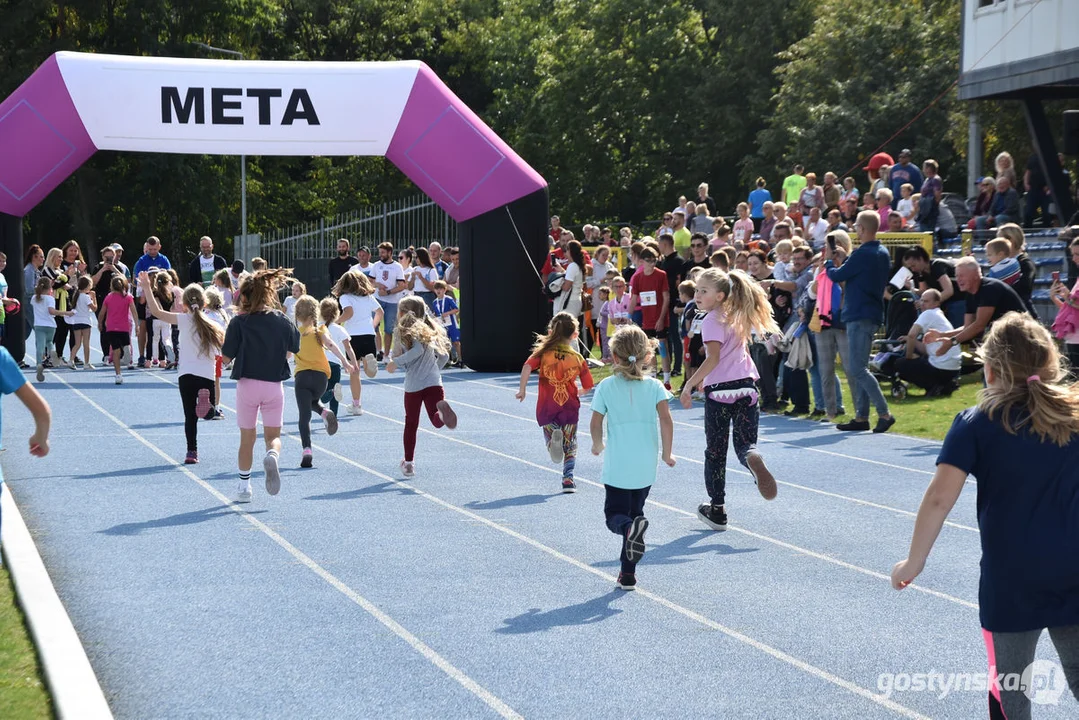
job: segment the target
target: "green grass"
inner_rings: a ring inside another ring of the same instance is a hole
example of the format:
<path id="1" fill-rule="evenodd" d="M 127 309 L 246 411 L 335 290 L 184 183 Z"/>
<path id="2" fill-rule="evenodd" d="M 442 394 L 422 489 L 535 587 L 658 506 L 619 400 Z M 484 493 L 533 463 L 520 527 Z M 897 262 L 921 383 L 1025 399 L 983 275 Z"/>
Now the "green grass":
<path id="1" fill-rule="evenodd" d="M 42 679 L 35 650 L 30 640 L 22 613 L 16 603 L 13 586 L 7 569 L 0 566 L 0 718 L 27 720 L 53 717 L 50 700 Z"/>
<path id="2" fill-rule="evenodd" d="M 982 387 L 982 376 L 980 372 L 964 376 L 961 380 L 960 389 L 948 397 L 927 398 L 921 389 L 909 385 L 907 397 L 901 401 L 890 396 L 890 386 L 887 382 L 881 385 L 889 404 L 889 408 L 898 421 L 890 432 L 941 441 L 949 430 L 957 413 L 976 404 L 976 394 Z M 841 382 L 845 407 L 849 412 L 854 411 L 845 375 L 841 367 L 836 368 Z M 610 365 L 592 369 L 593 380 L 597 383 L 610 375 Z M 676 393 L 681 384 L 682 378 L 672 378 L 672 386 Z M 840 422 L 851 418 L 850 414 L 841 417 Z M 598 348 L 593 350 L 593 357 L 599 357 Z M 874 412 L 871 422 L 876 422 Z"/>

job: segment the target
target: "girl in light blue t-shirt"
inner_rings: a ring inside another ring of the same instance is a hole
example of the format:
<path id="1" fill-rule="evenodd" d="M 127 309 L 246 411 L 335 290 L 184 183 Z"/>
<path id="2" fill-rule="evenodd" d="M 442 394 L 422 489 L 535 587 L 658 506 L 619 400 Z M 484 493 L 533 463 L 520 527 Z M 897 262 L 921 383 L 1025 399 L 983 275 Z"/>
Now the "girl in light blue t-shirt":
<path id="1" fill-rule="evenodd" d="M 668 404 L 671 395 L 658 380 L 646 374 L 653 366 L 656 345 L 635 324 L 620 328 L 611 339 L 609 345 L 613 360 L 612 375 L 597 385 L 592 402 L 593 413 L 590 428 L 593 455 L 604 454 L 602 477 L 606 494 L 604 509 L 608 529 L 622 537 L 621 564 L 618 587 L 631 591 L 636 587 L 635 568 L 645 551 L 644 535 L 649 523 L 643 513 L 644 504 L 655 478 L 662 444 L 662 459 L 670 467 L 676 465 L 672 455 L 673 423 Z M 607 417 L 608 452 L 604 453 L 603 427 Z"/>

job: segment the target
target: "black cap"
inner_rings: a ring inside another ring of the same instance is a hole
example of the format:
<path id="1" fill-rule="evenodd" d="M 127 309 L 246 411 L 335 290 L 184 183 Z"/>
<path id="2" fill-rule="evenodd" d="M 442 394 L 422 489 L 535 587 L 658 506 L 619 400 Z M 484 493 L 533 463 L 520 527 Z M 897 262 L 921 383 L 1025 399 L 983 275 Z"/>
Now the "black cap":
<path id="1" fill-rule="evenodd" d="M 237 259 L 232 265 L 232 272 L 238 275 L 244 271 L 245 267 L 244 261 Z"/>
<path id="2" fill-rule="evenodd" d="M 369 254 L 371 256 L 372 252 L 370 248 L 366 246 L 362 246 L 357 249 L 357 254 L 361 252 L 365 252 Z"/>

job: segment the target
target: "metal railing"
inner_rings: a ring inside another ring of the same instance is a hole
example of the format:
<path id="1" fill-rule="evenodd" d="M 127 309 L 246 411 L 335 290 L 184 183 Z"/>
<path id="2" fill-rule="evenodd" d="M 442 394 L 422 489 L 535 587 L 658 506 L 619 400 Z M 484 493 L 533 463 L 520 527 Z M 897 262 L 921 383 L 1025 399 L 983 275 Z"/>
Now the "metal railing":
<path id="1" fill-rule="evenodd" d="M 325 219 L 264 232 L 258 245 L 258 254 L 269 262 L 270 267 L 293 267 L 300 259 L 330 258 L 335 256 L 337 239 L 346 238 L 351 242 L 353 250 L 364 245 L 373 248 L 383 242 L 391 242 L 397 250 L 412 245 L 418 247 L 436 241 L 446 246 L 456 244 L 457 224 L 448 214 L 426 195 L 414 195 Z"/>

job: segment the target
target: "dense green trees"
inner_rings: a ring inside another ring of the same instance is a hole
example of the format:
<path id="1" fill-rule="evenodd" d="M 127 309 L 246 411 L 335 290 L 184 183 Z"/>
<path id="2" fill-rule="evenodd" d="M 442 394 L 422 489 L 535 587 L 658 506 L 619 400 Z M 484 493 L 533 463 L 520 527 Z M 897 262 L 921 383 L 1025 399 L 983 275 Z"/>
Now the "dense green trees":
<path id="1" fill-rule="evenodd" d="M 242 51 L 247 57 L 265 59 L 378 60 L 415 58 L 427 62 L 481 116 L 550 181 L 553 208 L 570 221 L 648 219 L 707 179 L 722 209 L 733 208 L 759 173 L 769 177 L 773 190 L 794 160 L 820 172 L 850 168 L 912 118 L 956 78 L 960 5 L 952 0 L 919 0 L 902 4 L 855 0 L 759 0 L 749 5 L 730 0 L 359 0 L 0 0 L 0 96 L 6 96 L 52 53 L 59 50 L 202 57 L 195 40 Z M 28 216 L 28 239 L 53 246 L 72 236 L 92 247 L 117 240 L 134 244 L 150 233 L 190 246 L 204 232 L 224 240 L 239 231 L 239 158 L 99 153 Z M 411 191 L 406 179 L 380 158 L 261 158 L 248 158 L 249 224 L 252 231 L 314 219 Z M 957 189 L 962 189 L 963 112 L 952 90 L 887 147 L 911 146 L 919 157 L 937 156 Z M 1006 145 L 1021 159 L 1029 147 L 1014 109 L 1005 116 L 989 118 L 991 152 Z"/>

